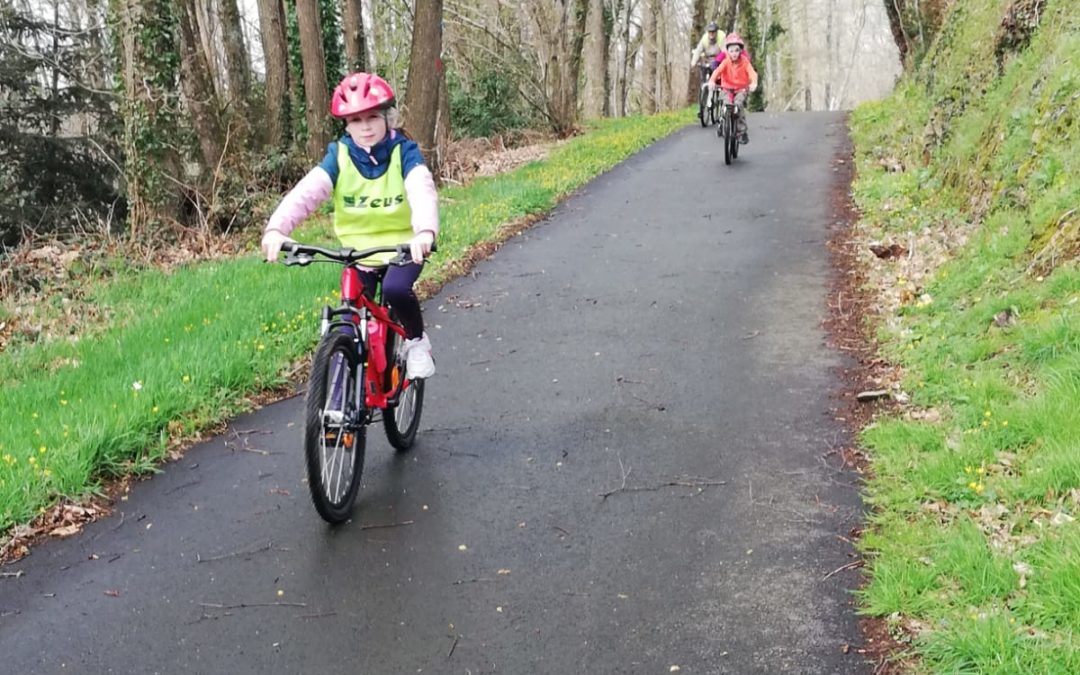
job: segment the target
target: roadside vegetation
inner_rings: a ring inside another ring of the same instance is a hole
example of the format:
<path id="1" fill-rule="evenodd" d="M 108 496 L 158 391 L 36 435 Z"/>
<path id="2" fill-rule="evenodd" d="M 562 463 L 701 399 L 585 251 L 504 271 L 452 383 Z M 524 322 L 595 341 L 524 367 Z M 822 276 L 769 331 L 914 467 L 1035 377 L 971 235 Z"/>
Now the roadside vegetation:
<path id="1" fill-rule="evenodd" d="M 324 266 L 295 270 L 259 262 L 254 241 L 240 257 L 180 265 L 170 270 L 129 268 L 117 257 L 107 278 L 83 288 L 77 308 L 57 296 L 35 316 L 40 329 L 33 340 L 12 340 L 0 355 L 0 420 L 0 554 L 12 538 L 14 525 L 24 524 L 60 500 L 76 501 L 99 490 L 107 479 L 154 470 L 180 443 L 252 406 L 250 396 L 286 385 L 290 371 L 316 344 L 319 309 L 336 300 L 338 269 Z M 501 240 L 521 220 L 546 212 L 579 186 L 651 143 L 692 121 L 689 110 L 591 122 L 585 134 L 555 146 L 547 159 L 442 191 L 442 228 L 439 251 L 424 276 L 437 283 L 457 273 L 480 245 Z M 332 243 L 328 217 L 319 217 L 295 233 L 303 241 Z M 85 279 L 85 270 L 58 268 L 55 273 Z"/>
<path id="2" fill-rule="evenodd" d="M 862 440 L 873 460 L 866 497 L 873 514 L 862 541 L 870 583 L 859 592 L 864 613 L 886 619 L 894 637 L 910 646 L 908 665 L 920 670 L 948 673 L 1080 673 L 1080 385 L 1080 27 L 1080 5 L 1062 0 L 966 0 L 951 4 L 932 48 L 889 100 L 861 107 L 851 118 L 859 173 L 853 193 L 863 216 L 857 235 L 883 257 L 865 253 L 866 266 L 882 305 L 874 325 L 882 356 L 897 367 L 883 377 L 899 404 L 864 430 Z"/>

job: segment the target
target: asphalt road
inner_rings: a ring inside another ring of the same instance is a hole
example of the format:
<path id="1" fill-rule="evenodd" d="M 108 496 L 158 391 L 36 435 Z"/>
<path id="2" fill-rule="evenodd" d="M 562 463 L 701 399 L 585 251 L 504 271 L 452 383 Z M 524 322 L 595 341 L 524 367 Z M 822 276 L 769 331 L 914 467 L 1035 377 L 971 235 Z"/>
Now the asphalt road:
<path id="1" fill-rule="evenodd" d="M 414 452 L 395 456 L 377 425 L 370 430 L 367 465 L 354 522 L 335 529 L 318 520 L 302 480 L 300 396 L 239 418 L 225 435 L 200 444 L 154 479 L 138 484 L 116 513 L 69 540 L 45 542 L 0 580 L 0 671 L 14 673 L 670 673 L 867 673 L 854 647 L 861 643 L 850 596 L 858 572 L 829 573 L 853 560 L 843 537 L 861 518 L 856 477 L 838 470 L 829 452 L 843 433 L 828 413 L 843 356 L 826 346 L 823 328 L 829 271 L 826 247 L 833 160 L 845 134 L 841 116 L 831 114 L 764 114 L 751 117 L 752 143 L 729 169 L 713 131 L 693 126 L 651 147 L 595 181 L 424 306 L 440 372 L 429 383 L 422 432 Z"/>

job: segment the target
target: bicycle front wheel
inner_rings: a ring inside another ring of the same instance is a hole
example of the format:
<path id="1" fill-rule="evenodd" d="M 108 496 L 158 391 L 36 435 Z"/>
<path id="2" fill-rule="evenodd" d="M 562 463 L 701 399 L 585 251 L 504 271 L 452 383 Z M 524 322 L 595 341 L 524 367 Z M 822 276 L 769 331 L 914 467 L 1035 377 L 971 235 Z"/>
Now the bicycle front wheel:
<path id="1" fill-rule="evenodd" d="M 708 99 L 708 93 L 706 88 L 703 86 L 699 88 L 699 110 L 698 114 L 702 128 L 708 126 L 707 114 L 710 112 L 707 105 Z"/>
<path id="2" fill-rule="evenodd" d="M 359 384 L 362 380 L 363 371 L 352 336 L 342 332 L 332 332 L 324 337 L 315 354 L 306 400 L 305 454 L 308 483 L 313 503 L 320 516 L 329 523 L 336 524 L 349 520 L 360 483 L 366 446 L 366 429 L 362 422 L 362 390 Z"/>
<path id="3" fill-rule="evenodd" d="M 731 148 L 735 135 L 733 125 L 733 121 L 730 107 L 726 107 L 723 115 L 722 124 L 724 128 L 723 140 L 724 144 L 724 157 L 726 165 L 730 165 L 733 158 Z"/>
<path id="4" fill-rule="evenodd" d="M 400 393 L 396 404 L 383 411 L 383 424 L 387 439 L 392 446 L 399 451 L 406 451 L 413 446 L 418 430 L 423 404 L 425 380 L 410 380 Z M 406 371 L 404 359 L 399 358 L 398 349 L 401 339 L 394 331 L 387 331 L 387 380 L 384 385 L 387 391 L 395 391 L 404 377 Z"/>
<path id="5" fill-rule="evenodd" d="M 732 110 L 730 113 L 728 143 L 730 147 L 730 152 L 732 160 L 737 159 L 739 148 L 739 139 L 738 118 Z"/>

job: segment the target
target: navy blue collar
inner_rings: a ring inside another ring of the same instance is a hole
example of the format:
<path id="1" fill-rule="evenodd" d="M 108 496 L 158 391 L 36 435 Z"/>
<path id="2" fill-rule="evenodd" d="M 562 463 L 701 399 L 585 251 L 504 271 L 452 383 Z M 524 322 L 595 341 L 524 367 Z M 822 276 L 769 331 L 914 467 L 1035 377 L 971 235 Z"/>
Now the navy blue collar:
<path id="1" fill-rule="evenodd" d="M 376 144 L 368 151 L 357 145 L 348 134 L 344 134 L 338 143 L 344 143 L 354 164 L 365 178 L 376 178 L 382 175 L 387 169 L 393 149 L 406 140 L 405 136 L 396 130 L 392 130 L 383 140 Z"/>

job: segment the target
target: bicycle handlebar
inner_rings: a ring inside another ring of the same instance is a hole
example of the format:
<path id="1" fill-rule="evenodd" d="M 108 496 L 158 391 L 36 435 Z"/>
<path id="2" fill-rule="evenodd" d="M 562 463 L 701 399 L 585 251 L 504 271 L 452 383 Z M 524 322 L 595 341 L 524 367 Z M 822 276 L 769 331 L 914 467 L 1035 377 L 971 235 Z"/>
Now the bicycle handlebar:
<path id="1" fill-rule="evenodd" d="M 396 253 L 396 256 L 385 264 L 402 266 L 413 263 L 408 245 L 404 244 L 377 247 L 359 250 L 352 248 L 332 249 L 295 242 L 286 242 L 282 247 L 282 252 L 287 254 L 283 262 L 287 266 L 299 265 L 305 266 L 314 262 L 317 255 L 342 264 L 349 264 L 357 262 L 381 253 Z M 434 253 L 438 248 L 433 242 L 429 252 Z"/>

